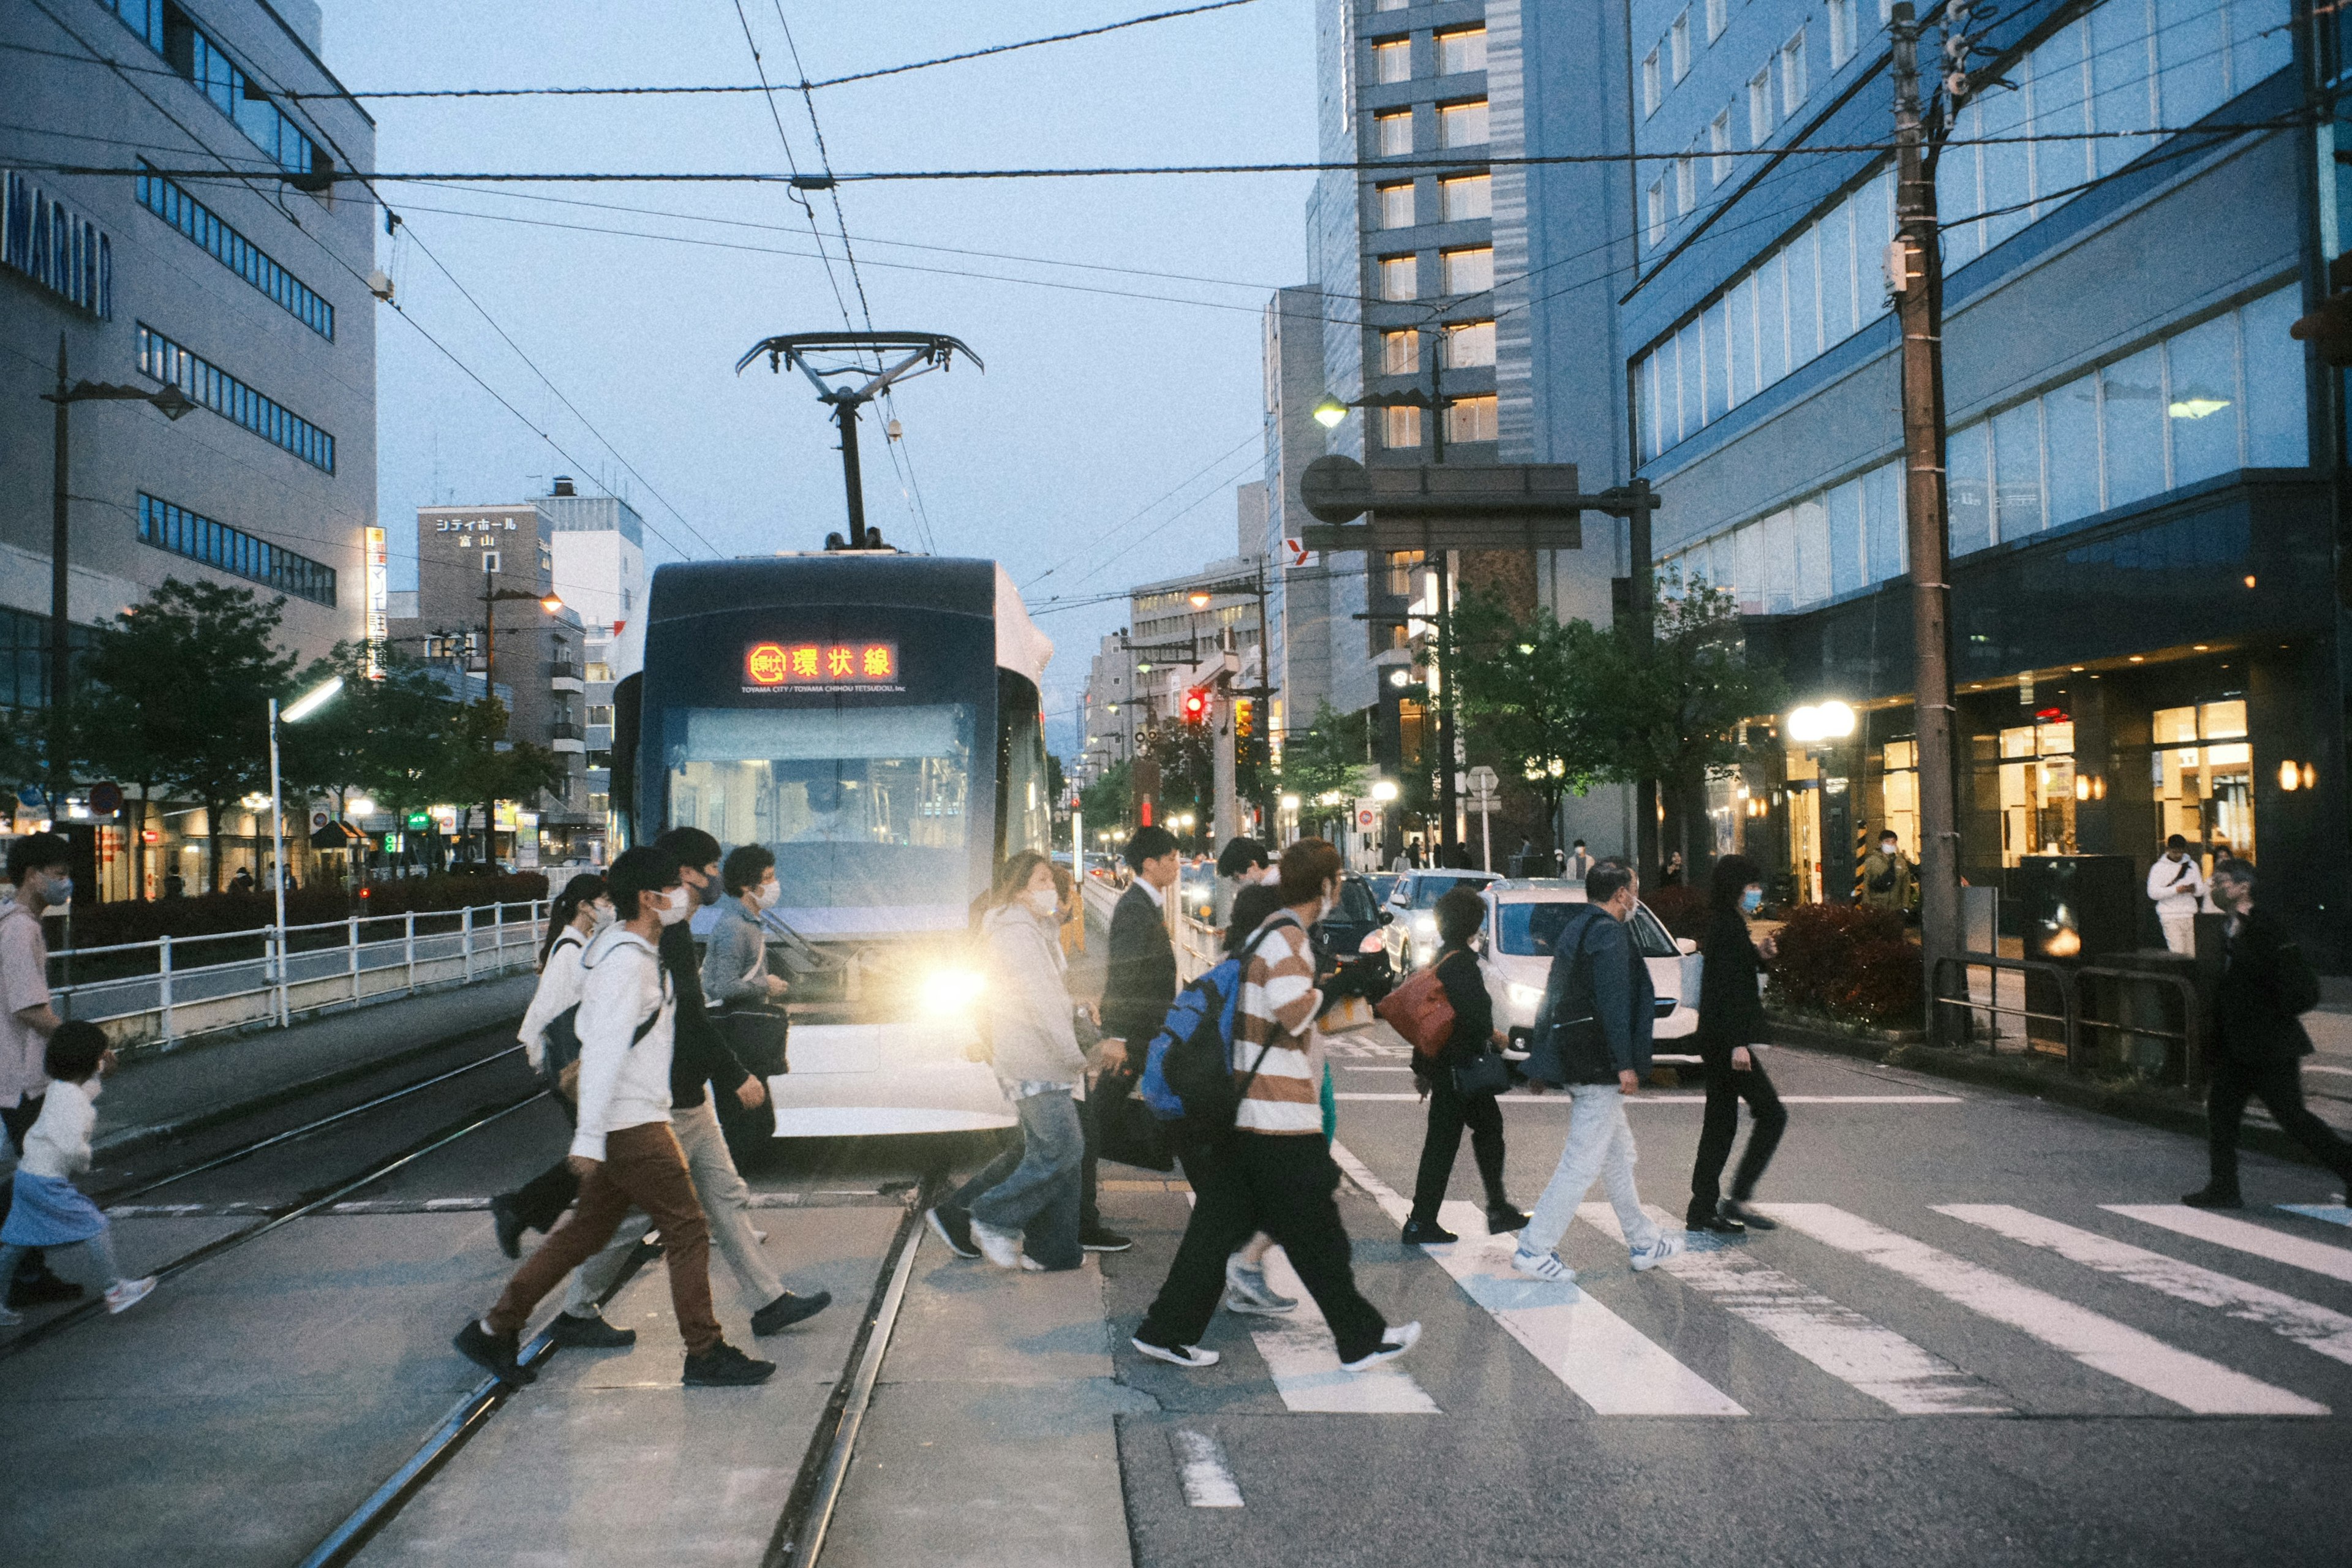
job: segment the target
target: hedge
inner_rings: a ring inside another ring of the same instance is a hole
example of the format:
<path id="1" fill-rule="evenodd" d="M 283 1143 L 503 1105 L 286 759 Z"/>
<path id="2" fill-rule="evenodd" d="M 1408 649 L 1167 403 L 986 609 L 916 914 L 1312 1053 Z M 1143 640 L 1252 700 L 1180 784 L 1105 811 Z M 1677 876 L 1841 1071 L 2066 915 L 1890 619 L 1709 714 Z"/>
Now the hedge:
<path id="1" fill-rule="evenodd" d="M 366 917 L 450 910 L 500 902 L 522 904 L 546 897 L 547 878 L 533 872 L 496 876 L 440 876 L 394 879 L 347 888 L 324 884 L 290 889 L 286 895 L 287 921 L 291 927 L 342 921 L 354 913 Z M 256 930 L 275 924 L 275 902 L 266 889 L 209 893 L 173 900 L 76 904 L 71 910 L 73 947 L 82 949 L 151 942 L 167 934 L 175 940 Z"/>
<path id="2" fill-rule="evenodd" d="M 1774 1002 L 1789 1009 L 1822 1013 L 1838 1021 L 1896 1027 L 1917 1026 L 1926 998 L 1921 950 L 1908 940 L 1900 912 L 1847 905 L 1807 904 L 1793 908 L 1776 935 L 1777 955 L 1767 963 Z"/>
<path id="3" fill-rule="evenodd" d="M 1700 889 L 1669 884 L 1643 893 L 1643 900 L 1674 937 L 1703 941 L 1706 933 L 1709 913 L 1708 896 Z"/>

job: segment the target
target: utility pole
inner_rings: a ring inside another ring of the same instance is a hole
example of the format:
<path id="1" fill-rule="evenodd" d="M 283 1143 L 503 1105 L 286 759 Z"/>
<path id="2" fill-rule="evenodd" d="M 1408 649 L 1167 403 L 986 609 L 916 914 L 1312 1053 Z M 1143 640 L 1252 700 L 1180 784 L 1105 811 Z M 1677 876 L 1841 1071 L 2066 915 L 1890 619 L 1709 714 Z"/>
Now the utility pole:
<path id="1" fill-rule="evenodd" d="M 1922 107 L 1916 52 L 1919 30 L 1912 0 L 1896 0 L 1891 20 L 1897 162 L 1896 237 L 1887 255 L 1902 342 L 1901 389 L 1906 484 L 1906 527 L 1915 627 L 1914 681 L 1920 829 L 1918 865 L 1923 954 L 1931 978 L 1939 961 L 1959 952 L 1954 711 L 1951 685 L 1944 404 L 1940 342 L 1942 283 L 1933 164 L 1941 136 L 1933 136 Z M 1945 110 L 1953 113 L 1969 89 L 1967 6 L 1961 3 L 1947 19 Z M 1929 1026 L 1933 1034 L 1936 1008 L 1931 994 Z"/>
<path id="2" fill-rule="evenodd" d="M 1635 478 L 1627 488 L 1631 504 L 1625 514 L 1628 527 L 1630 637 L 1646 659 L 1654 649 L 1655 594 L 1652 521 L 1655 502 L 1647 479 Z M 1635 785 L 1635 835 L 1633 847 L 1637 876 L 1658 879 L 1663 863 L 1659 841 L 1660 818 L 1659 783 L 1645 777 Z"/>

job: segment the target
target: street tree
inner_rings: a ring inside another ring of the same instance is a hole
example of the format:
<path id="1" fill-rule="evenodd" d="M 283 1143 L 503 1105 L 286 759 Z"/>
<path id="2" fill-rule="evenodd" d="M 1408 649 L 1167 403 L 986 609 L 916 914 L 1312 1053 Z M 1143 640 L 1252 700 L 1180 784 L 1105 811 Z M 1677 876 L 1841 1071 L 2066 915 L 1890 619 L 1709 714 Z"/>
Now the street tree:
<path id="1" fill-rule="evenodd" d="M 1160 722 L 1138 734 L 1137 750 L 1140 755 L 1159 763 L 1160 781 L 1155 802 L 1156 817 L 1161 824 L 1185 811 L 1192 812 L 1197 825 L 1208 822 L 1213 798 L 1213 742 L 1209 723 Z"/>
<path id="2" fill-rule="evenodd" d="M 1497 595 L 1466 594 L 1451 616 L 1454 645 L 1448 662 L 1454 674 L 1458 709 L 1468 727 L 1467 748 L 1475 758 L 1501 766 L 1506 777 L 1518 779 L 1543 802 L 1546 849 L 1553 848 L 1561 799 L 1570 792 L 1582 795 L 1609 771 L 1603 748 L 1578 704 L 1580 645 L 1593 629 L 1582 622 L 1560 623 L 1549 607 L 1538 606 L 1529 616 L 1517 616 Z"/>
<path id="3" fill-rule="evenodd" d="M 297 659 L 275 642 L 285 600 L 261 601 L 253 590 L 170 578 L 99 634 L 85 665 L 91 691 L 89 717 L 80 730 L 91 766 L 122 774 L 141 785 L 143 798 L 163 789 L 202 805 L 205 813 L 209 888 L 221 889 L 227 806 L 267 784 L 268 771 L 267 700 L 284 693 Z"/>
<path id="4" fill-rule="evenodd" d="M 1129 825 L 1132 820 L 1133 795 L 1131 784 L 1131 764 L 1123 760 L 1106 769 L 1101 775 L 1080 791 L 1080 808 L 1086 823 L 1099 827 Z"/>
<path id="5" fill-rule="evenodd" d="M 563 784 L 569 773 L 562 758 L 551 750 L 530 742 L 507 741 L 508 710 L 495 696 L 487 696 L 457 708 L 446 732 L 443 776 L 447 788 L 443 799 L 460 804 L 459 838 L 471 831 L 472 815 L 478 802 L 483 822 L 484 863 L 489 862 L 497 800 L 530 801 Z"/>

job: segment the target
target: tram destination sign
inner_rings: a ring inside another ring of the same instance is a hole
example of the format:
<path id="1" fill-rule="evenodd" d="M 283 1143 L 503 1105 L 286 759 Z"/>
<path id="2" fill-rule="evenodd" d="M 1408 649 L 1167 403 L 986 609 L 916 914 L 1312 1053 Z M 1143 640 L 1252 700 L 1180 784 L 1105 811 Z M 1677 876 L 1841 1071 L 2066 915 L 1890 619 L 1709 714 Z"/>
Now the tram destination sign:
<path id="1" fill-rule="evenodd" d="M 902 690 L 900 651 L 897 642 L 883 640 L 787 639 L 758 641 L 746 646 L 743 656 L 743 691 L 750 692 L 825 689 Z"/>

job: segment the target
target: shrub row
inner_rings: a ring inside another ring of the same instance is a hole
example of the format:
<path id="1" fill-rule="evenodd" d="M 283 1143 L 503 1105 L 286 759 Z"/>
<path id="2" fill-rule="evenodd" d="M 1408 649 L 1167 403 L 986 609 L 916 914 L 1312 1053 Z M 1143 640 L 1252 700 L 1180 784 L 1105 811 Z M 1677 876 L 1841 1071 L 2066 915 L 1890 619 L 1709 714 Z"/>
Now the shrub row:
<path id="1" fill-rule="evenodd" d="M 1773 1001 L 1783 1008 L 1822 1013 L 1838 1021 L 1887 1027 L 1914 1027 L 1921 1022 L 1925 993 L 1922 951 L 1906 938 L 1903 917 L 1895 911 L 1832 904 L 1806 904 L 1794 908 L 1776 935 L 1777 953 L 1768 965 Z"/>
<path id="2" fill-rule="evenodd" d="M 287 921 L 295 926 L 341 921 L 352 915 L 380 916 L 448 910 L 499 902 L 525 903 L 546 897 L 547 878 L 533 872 L 496 876 L 434 876 L 362 884 L 356 888 L 321 885 L 294 889 L 287 894 Z M 259 929 L 275 923 L 275 902 L 266 890 L 213 892 L 174 900 L 76 904 L 72 910 L 72 943 L 79 949 L 151 942 L 168 934 L 175 940 Z"/>

